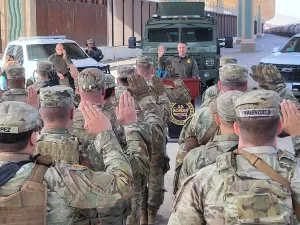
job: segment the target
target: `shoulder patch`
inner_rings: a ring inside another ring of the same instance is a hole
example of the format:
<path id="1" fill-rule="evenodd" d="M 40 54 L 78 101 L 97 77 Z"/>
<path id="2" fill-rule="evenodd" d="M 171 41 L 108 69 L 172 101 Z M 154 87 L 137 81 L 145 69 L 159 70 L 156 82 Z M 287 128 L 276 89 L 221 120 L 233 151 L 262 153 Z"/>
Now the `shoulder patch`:
<path id="1" fill-rule="evenodd" d="M 216 165 L 217 169 L 219 172 L 226 169 L 231 168 L 233 168 L 235 166 L 235 162 L 234 155 L 232 152 L 226 152 L 228 153 L 224 153 L 218 156 L 216 160 Z"/>

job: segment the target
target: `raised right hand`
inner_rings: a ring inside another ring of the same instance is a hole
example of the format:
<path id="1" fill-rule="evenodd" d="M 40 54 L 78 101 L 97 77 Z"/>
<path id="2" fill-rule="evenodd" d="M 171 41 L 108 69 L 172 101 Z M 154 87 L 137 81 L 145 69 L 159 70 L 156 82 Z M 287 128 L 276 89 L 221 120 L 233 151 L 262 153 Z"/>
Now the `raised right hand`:
<path id="1" fill-rule="evenodd" d="M 289 100 L 283 100 L 281 104 L 281 108 L 283 119 L 283 130 L 291 136 L 294 137 L 300 135 L 300 114 L 298 110 L 297 109 L 296 105 Z"/>
<path id="2" fill-rule="evenodd" d="M 57 74 L 60 79 L 64 79 L 64 75 L 62 73 L 58 72 L 57 73 Z"/>
<path id="3" fill-rule="evenodd" d="M 164 55 L 165 51 L 163 45 L 160 45 L 158 49 L 158 57 L 162 57 Z"/>
<path id="4" fill-rule="evenodd" d="M 80 107 L 82 114 L 85 119 L 85 122 L 84 127 L 90 134 L 97 135 L 102 132 L 108 130 L 112 130 L 112 126 L 110 121 L 109 120 L 97 106 L 92 104 L 93 103 L 83 101 L 82 103 L 81 101 Z"/>

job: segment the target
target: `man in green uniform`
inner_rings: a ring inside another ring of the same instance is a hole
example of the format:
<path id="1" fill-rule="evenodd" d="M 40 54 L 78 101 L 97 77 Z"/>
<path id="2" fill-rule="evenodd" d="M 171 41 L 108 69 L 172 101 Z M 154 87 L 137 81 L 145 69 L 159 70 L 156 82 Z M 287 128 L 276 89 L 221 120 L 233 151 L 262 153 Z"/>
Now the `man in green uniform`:
<path id="1" fill-rule="evenodd" d="M 158 49 L 158 67 L 164 70 L 166 69 L 168 65 L 172 65 L 170 66 L 175 69 L 175 73 L 172 78 L 174 79 L 183 78 L 199 78 L 199 70 L 196 62 L 194 58 L 188 56 L 187 53 L 187 43 L 183 42 L 179 42 L 177 49 L 178 51 L 178 55 L 172 56 L 170 57 L 166 60 L 164 60 L 163 56 L 165 52 L 164 48 L 161 44 Z"/>

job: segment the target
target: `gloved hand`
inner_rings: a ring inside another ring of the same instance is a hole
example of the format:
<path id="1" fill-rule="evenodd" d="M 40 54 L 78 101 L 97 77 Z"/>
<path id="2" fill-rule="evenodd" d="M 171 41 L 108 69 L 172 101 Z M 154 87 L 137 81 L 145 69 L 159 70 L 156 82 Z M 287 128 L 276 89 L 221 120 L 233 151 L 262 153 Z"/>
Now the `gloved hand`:
<path id="1" fill-rule="evenodd" d="M 272 65 L 262 66 L 258 65 L 254 65 L 251 67 L 252 71 L 252 76 L 254 80 L 258 83 L 260 87 L 265 89 L 268 90 L 276 91 L 281 88 L 285 88 L 286 86 L 282 77 L 279 71 L 276 66 Z"/>
<path id="2" fill-rule="evenodd" d="M 157 76 L 154 75 L 152 78 L 153 87 L 153 91 L 159 96 L 165 94 L 166 92 L 165 93 L 165 88 L 163 83 L 161 79 Z"/>
<path id="3" fill-rule="evenodd" d="M 150 96 L 151 94 L 149 90 L 149 87 L 143 77 L 142 77 L 137 74 L 136 74 L 132 76 L 128 79 L 129 85 L 129 89 L 128 91 L 133 95 L 135 99 L 139 101 L 143 98 L 147 96 Z"/>

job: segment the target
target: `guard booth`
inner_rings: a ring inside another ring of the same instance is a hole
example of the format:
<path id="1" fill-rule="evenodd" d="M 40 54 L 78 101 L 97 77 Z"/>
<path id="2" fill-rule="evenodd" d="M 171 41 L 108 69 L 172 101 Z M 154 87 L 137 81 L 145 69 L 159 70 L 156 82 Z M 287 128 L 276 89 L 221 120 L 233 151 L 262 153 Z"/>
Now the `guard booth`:
<path id="1" fill-rule="evenodd" d="M 196 98 L 200 93 L 200 79 L 196 78 L 182 78 L 183 81 L 186 86 L 190 91 L 191 97 L 191 102 L 184 104 L 171 103 L 170 106 L 171 117 L 171 121 L 168 127 L 169 131 L 169 137 L 172 138 L 179 138 L 182 128 L 186 120 L 192 116 L 194 116 L 193 115 L 195 111 L 195 102 Z M 172 80 L 164 79 L 162 80 L 165 85 L 173 86 L 174 88 L 174 83 Z"/>

